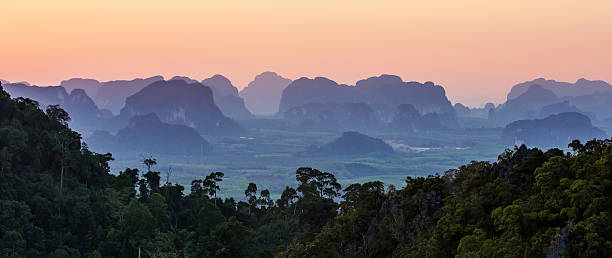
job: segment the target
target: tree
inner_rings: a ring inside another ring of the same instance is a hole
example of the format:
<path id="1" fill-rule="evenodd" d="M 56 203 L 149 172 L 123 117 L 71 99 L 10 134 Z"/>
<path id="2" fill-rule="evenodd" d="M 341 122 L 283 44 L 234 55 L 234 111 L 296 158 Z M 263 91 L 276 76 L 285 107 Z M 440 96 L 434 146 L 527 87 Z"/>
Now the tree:
<path id="1" fill-rule="evenodd" d="M 154 158 L 147 158 L 143 160 L 143 164 L 147 167 L 147 171 L 151 171 L 151 168 L 157 164 L 157 160 Z"/>
<path id="2" fill-rule="evenodd" d="M 128 168 L 125 171 L 121 171 L 118 176 L 115 177 L 115 187 L 119 189 L 124 188 L 134 188 L 138 182 L 139 173 L 139 169 L 132 169 Z"/>
<path id="3" fill-rule="evenodd" d="M 217 182 L 221 182 L 224 175 L 224 173 L 220 172 L 214 172 L 207 176 L 206 176 L 202 184 L 203 186 L 204 192 L 206 192 L 210 197 L 214 196 L 214 202 L 216 206 L 217 192 L 221 189 Z"/>
<path id="4" fill-rule="evenodd" d="M 66 169 L 71 166 L 72 157 L 78 155 L 78 151 L 80 148 L 80 142 L 81 138 L 79 134 L 66 128 L 60 130 L 56 135 L 55 140 L 56 138 L 57 148 L 59 149 L 60 155 L 59 164 L 60 162 L 60 194 L 64 193 L 63 192 L 63 188 L 64 176 Z"/>
<path id="5" fill-rule="evenodd" d="M 168 206 L 165 198 L 161 194 L 157 193 L 153 193 L 147 200 L 146 204 L 154 218 L 155 223 L 157 228 L 166 229 L 169 227 L 170 223 L 169 219 Z"/>
<path id="6" fill-rule="evenodd" d="M 147 183 L 145 179 L 139 179 L 138 182 L 140 198 L 141 200 L 145 200 L 149 197 L 150 193 L 149 189 L 147 187 Z"/>
<path id="7" fill-rule="evenodd" d="M 196 196 L 201 196 L 204 194 L 204 190 L 202 186 L 203 180 L 199 179 L 194 179 L 196 180 L 192 180 L 191 185 L 191 194 L 198 195 Z"/>
<path id="8" fill-rule="evenodd" d="M 310 227 L 310 232 L 318 232 L 328 220 L 336 216 L 337 205 L 332 198 L 339 196 L 340 185 L 333 174 L 326 172 L 322 172 L 316 169 L 302 167 L 296 171 L 296 180 L 300 183 L 297 189 L 303 196 L 300 200 L 299 204 L 301 208 L 300 220 Z"/>
<path id="9" fill-rule="evenodd" d="M 262 208 L 267 209 L 271 208 L 272 207 L 274 202 L 272 200 L 270 197 L 270 191 L 267 189 L 265 189 L 260 192 L 259 204 L 263 206 Z"/>
<path id="10" fill-rule="evenodd" d="M 150 241 L 153 237 L 153 233 L 156 228 L 154 224 L 152 226 L 151 221 L 155 220 L 148 208 L 144 205 L 135 200 L 132 200 L 123 213 L 123 220 L 121 220 L 119 224 L 120 232 L 120 241 L 124 246 L 123 251 L 126 255 L 130 253 L 132 257 L 136 256 L 139 248 L 149 246 Z"/>
<path id="11" fill-rule="evenodd" d="M 54 121 L 64 126 L 66 126 L 71 119 L 68 113 L 64 110 L 58 105 L 49 105 L 46 109 L 46 113 L 49 118 Z"/>
<path id="12" fill-rule="evenodd" d="M 251 212 L 252 208 L 256 207 L 257 203 L 257 199 L 256 195 L 257 191 L 257 186 L 256 184 L 251 182 L 247 187 L 247 188 L 245 191 L 245 195 L 247 198 L 249 205 L 249 214 L 251 214 Z"/>
<path id="13" fill-rule="evenodd" d="M 24 248 L 27 244 L 20 233 L 16 231 L 8 231 L 0 235 L 0 254 L 3 257 L 24 257 Z"/>
<path id="14" fill-rule="evenodd" d="M 4 177 L 5 173 L 11 168 L 13 154 L 12 153 L 8 151 L 8 146 L 4 146 L 4 147 L 0 149 L 0 177 Z"/>
<path id="15" fill-rule="evenodd" d="M 337 181 L 334 175 L 330 173 L 326 172 L 322 172 L 316 169 L 301 167 L 296 172 L 296 178 L 300 184 L 298 187 L 298 191 L 305 195 L 317 195 L 321 197 L 327 196 L 328 198 L 332 198 L 340 196 L 339 192 L 341 188 L 341 186 Z"/>
<path id="16" fill-rule="evenodd" d="M 294 204 L 294 200 L 299 198 L 299 197 L 295 189 L 291 187 L 287 186 L 281 195 L 281 198 L 277 200 L 277 205 L 281 208 L 285 208 L 289 207 Z M 293 214 L 295 215 L 295 209 L 296 207 L 294 205 L 294 210 Z"/>
<path id="17" fill-rule="evenodd" d="M 225 221 L 225 217 L 222 214 L 218 207 L 212 203 L 207 199 L 203 204 L 202 208 L 198 211 L 198 225 L 197 230 L 200 235 L 204 236 L 208 236 L 211 232 L 214 227 L 219 224 Z"/>
<path id="18" fill-rule="evenodd" d="M 248 257 L 253 255 L 249 255 L 250 251 L 246 240 L 254 233 L 246 227 L 234 217 L 232 217 L 227 221 L 216 226 L 212 232 L 213 239 L 218 245 L 216 252 L 215 251 L 216 256 L 227 257 Z"/>
<path id="19" fill-rule="evenodd" d="M 384 184 L 379 181 L 367 182 L 363 184 L 353 184 L 349 186 L 344 189 L 345 194 L 342 196 L 344 200 L 339 204 L 343 214 L 346 214 L 355 211 L 362 206 L 367 206 L 366 210 L 371 209 L 376 209 L 379 203 L 382 199 L 384 194 Z"/>
<path id="20" fill-rule="evenodd" d="M 10 95 L 4 90 L 1 80 L 0 83 L 0 97 L 2 98 L 6 98 L 4 99 L 10 98 Z"/>
<path id="21" fill-rule="evenodd" d="M 147 183 L 148 189 L 149 189 L 149 193 L 155 193 L 159 192 L 160 184 L 161 177 L 159 172 L 151 171 L 149 170 L 148 172 L 144 174 L 144 177 Z"/>

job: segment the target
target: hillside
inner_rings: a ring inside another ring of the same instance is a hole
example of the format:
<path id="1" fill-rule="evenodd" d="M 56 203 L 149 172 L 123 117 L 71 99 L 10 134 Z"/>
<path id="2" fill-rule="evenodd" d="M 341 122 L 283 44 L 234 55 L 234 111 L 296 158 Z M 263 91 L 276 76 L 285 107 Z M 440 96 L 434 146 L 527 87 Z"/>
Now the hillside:
<path id="1" fill-rule="evenodd" d="M 380 139 L 375 138 L 356 132 L 344 132 L 341 136 L 326 144 L 319 147 L 312 147 L 306 152 L 310 155 L 360 155 L 375 154 L 384 155 L 393 153 L 393 149 L 386 143 Z"/>
<path id="2" fill-rule="evenodd" d="M 567 111 L 579 111 L 595 120 L 605 120 L 612 117 L 612 86 L 604 81 L 592 81 L 584 79 L 579 79 L 575 83 L 561 82 L 550 80 L 540 79 L 535 80 L 515 85 L 508 94 L 508 98 L 505 104 L 495 111 L 496 117 L 491 123 L 497 126 L 504 126 L 516 120 L 537 118 L 536 115 L 540 113 L 550 114 L 551 104 L 568 102 L 569 107 L 556 106 Z M 533 88 L 538 89 L 535 93 Z M 545 108 L 549 110 L 541 110 Z"/>
<path id="3" fill-rule="evenodd" d="M 562 146 L 567 142 L 573 139 L 578 139 L 584 141 L 596 138 L 605 138 L 606 134 L 600 129 L 592 125 L 590 120 L 587 116 L 574 112 L 567 112 L 549 116 L 543 119 L 525 120 L 519 120 L 511 123 L 506 126 L 502 133 L 502 139 L 511 144 L 518 142 L 527 144 L 531 146 L 542 146 L 546 147 L 555 146 Z"/>
<path id="4" fill-rule="evenodd" d="M 155 114 L 151 113 L 145 115 L 132 117 L 129 122 L 126 128 L 120 129 L 115 136 L 105 132 L 97 132 L 87 139 L 92 149 L 125 153 L 128 151 L 134 151 L 140 153 L 149 153 L 155 155 L 165 154 L 172 155 L 201 156 L 210 153 L 212 148 L 208 142 L 204 139 L 192 128 L 182 125 L 176 125 L 163 123 Z"/>
<path id="5" fill-rule="evenodd" d="M 333 128 L 339 130 L 345 129 L 349 130 L 370 129 L 378 127 L 381 122 L 377 117 L 374 109 L 365 103 L 340 103 L 311 103 L 300 106 L 294 107 L 284 112 L 283 117 L 287 120 L 296 123 L 304 127 L 314 127 Z"/>
<path id="6" fill-rule="evenodd" d="M 588 95 L 596 93 L 612 92 L 612 85 L 611 85 L 604 81 L 598 80 L 588 80 L 583 78 L 579 79 L 574 83 L 564 82 L 552 80 L 547 80 L 543 78 L 539 78 L 534 80 L 521 83 L 513 86 L 507 96 L 508 100 L 518 97 L 530 87 L 534 85 L 539 85 L 544 88 L 553 91 L 558 97 L 572 97 Z"/>
<path id="7" fill-rule="evenodd" d="M 127 98 L 125 106 L 120 112 L 120 116 L 124 121 L 128 121 L 132 116 L 145 115 L 151 113 L 155 113 L 164 123 L 185 125 L 194 128 L 204 134 L 230 134 L 238 132 L 242 130 L 240 126 L 233 120 L 224 115 L 214 101 L 212 92 L 209 88 L 197 83 L 188 83 L 182 80 L 173 80 L 169 81 L 158 81 L 144 88 L 135 94 Z"/>
<path id="8" fill-rule="evenodd" d="M 71 118 L 70 125 L 75 129 L 81 131 L 87 131 L 94 130 L 112 115 L 108 111 L 100 110 L 84 90 L 79 88 L 72 90 L 69 94 L 62 86 L 50 86 L 46 87 L 32 86 L 21 84 L 7 84 L 3 87 L 9 94 L 15 97 L 19 97 L 28 98 L 37 101 L 43 110 L 48 106 L 53 105 L 58 105 L 70 113 Z"/>
<path id="9" fill-rule="evenodd" d="M 217 74 L 209 78 L 202 80 L 202 85 L 210 87 L 212 91 L 215 102 L 226 116 L 236 119 L 248 118 L 253 115 L 248 111 L 246 107 L 243 99 L 239 96 L 237 88 L 225 77 Z"/>
<path id="10" fill-rule="evenodd" d="M 379 182 L 351 185 L 345 188 L 343 198 L 339 205 L 340 213 L 325 224 L 321 231 L 292 244 L 280 257 L 521 257 L 606 257 L 612 254 L 612 231 L 610 227 L 612 206 L 605 204 L 612 201 L 611 169 L 612 145 L 610 140 L 588 141 L 584 146 L 578 140 L 571 143 L 573 154 L 565 154 L 557 149 L 543 151 L 522 146 L 501 154 L 496 162 L 473 162 L 439 175 L 422 178 L 407 177 L 405 187 L 398 189 L 390 187 L 386 193 Z"/>
<path id="11" fill-rule="evenodd" d="M 510 123 L 518 120 L 527 119 L 532 119 L 537 118 L 537 116 L 540 112 L 541 108 L 561 101 L 553 92 L 554 91 L 545 88 L 539 85 L 532 85 L 518 97 L 512 99 L 508 99 L 506 102 L 495 109 L 493 115 L 489 117 L 490 122 L 497 126 L 505 126 Z"/>
<path id="12" fill-rule="evenodd" d="M 423 114 L 430 113 L 437 113 L 448 118 L 450 123 L 457 123 L 452 121 L 456 116 L 455 111 L 447 98 L 444 90 L 441 86 L 435 85 L 431 82 L 422 83 L 412 82 L 403 82 L 399 77 L 391 75 L 382 75 L 358 81 L 355 86 L 340 85 L 333 81 L 322 77 L 317 77 L 313 79 L 301 78 L 292 82 L 283 92 L 280 105 L 279 112 L 284 112 L 294 107 L 312 103 L 327 103 L 334 102 L 338 103 L 355 102 L 364 102 L 378 109 L 395 110 L 400 104 L 411 104 Z M 391 116 L 394 114 L 385 114 Z"/>
<path id="13" fill-rule="evenodd" d="M 290 79 L 284 78 L 273 72 L 265 72 L 256 76 L 255 79 L 240 91 L 240 96 L 244 99 L 246 107 L 248 108 L 250 112 L 259 115 L 273 115 L 278 112 L 282 93 L 285 88 L 292 82 Z"/>
<path id="14" fill-rule="evenodd" d="M 103 82 L 98 90 L 98 94 L 93 98 L 94 100 L 100 108 L 107 109 L 115 114 L 119 114 L 120 110 L 124 107 L 126 98 L 138 92 L 150 84 L 163 80 L 163 76 L 155 76 L 143 79 L 139 78 L 131 80 L 119 80 Z"/>

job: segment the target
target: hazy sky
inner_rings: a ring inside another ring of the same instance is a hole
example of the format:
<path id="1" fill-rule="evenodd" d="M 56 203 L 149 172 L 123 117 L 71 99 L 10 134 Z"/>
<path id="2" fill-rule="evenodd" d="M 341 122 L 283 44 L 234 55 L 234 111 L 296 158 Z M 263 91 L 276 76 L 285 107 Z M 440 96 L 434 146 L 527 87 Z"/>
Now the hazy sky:
<path id="1" fill-rule="evenodd" d="M 137 77 L 186 75 L 198 80 L 217 73 L 225 75 L 241 89 L 259 73 L 270 70 L 289 78 L 324 76 L 341 83 L 354 84 L 356 80 L 384 73 L 400 75 L 404 80 L 432 81 L 445 87 L 451 101 L 477 105 L 490 101 L 502 102 L 510 87 L 516 83 L 541 77 L 572 82 L 581 77 L 612 81 L 612 0 L 553 1 L 523 0 L 501 1 L 437 1 L 433 0 L 403 1 L 305 1 L 225 0 L 219 1 L 103 0 L 0 0 L 0 78 L 12 81 L 25 80 L 37 85 L 52 85 L 71 77 L 88 77 L 101 80 L 124 79 Z"/>

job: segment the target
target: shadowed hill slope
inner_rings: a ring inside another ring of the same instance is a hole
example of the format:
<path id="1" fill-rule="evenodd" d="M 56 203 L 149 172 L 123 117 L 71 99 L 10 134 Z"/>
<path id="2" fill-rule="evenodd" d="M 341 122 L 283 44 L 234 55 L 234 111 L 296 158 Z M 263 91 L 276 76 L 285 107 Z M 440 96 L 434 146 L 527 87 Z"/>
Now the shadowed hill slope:
<path id="1" fill-rule="evenodd" d="M 204 134 L 230 134 L 242 131 L 241 127 L 233 120 L 223 115 L 213 99 L 212 91 L 208 88 L 198 83 L 194 83 L 190 84 L 182 80 L 173 80 L 171 81 L 158 81 L 144 88 L 137 93 L 127 98 L 125 107 L 121 111 L 120 118 L 125 121 L 129 120 L 131 117 L 145 114 L 154 113 L 165 123 L 186 125 L 195 129 Z"/>

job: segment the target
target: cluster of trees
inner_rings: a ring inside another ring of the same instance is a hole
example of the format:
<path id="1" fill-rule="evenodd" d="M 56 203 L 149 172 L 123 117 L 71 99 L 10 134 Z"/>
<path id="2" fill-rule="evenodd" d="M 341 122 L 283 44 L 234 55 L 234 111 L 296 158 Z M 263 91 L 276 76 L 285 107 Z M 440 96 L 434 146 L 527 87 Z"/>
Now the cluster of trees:
<path id="1" fill-rule="evenodd" d="M 69 115 L 59 107 L 51 106 L 42 112 L 37 102 L 22 98 L 12 99 L 4 91 L 0 91 L 0 257 L 138 257 L 272 257 L 302 234 L 314 234 L 335 214 L 336 206 L 332 198 L 339 196 L 340 186 L 333 175 L 308 168 L 299 169 L 296 178 L 301 182 L 297 190 L 287 186 L 280 199 L 273 201 L 267 189 L 259 190 L 253 182 L 246 188 L 244 201 L 217 198 L 223 173 L 215 172 L 204 178 L 193 180 L 189 191 L 181 185 L 171 183 L 155 169 L 156 159 L 145 159 L 146 172 L 128 168 L 117 175 L 110 174 L 108 163 L 113 157 L 109 154 L 99 154 L 89 151 L 86 144 L 82 143 L 80 135 L 68 128 Z"/>
<path id="2" fill-rule="evenodd" d="M 110 174 L 108 163 L 113 156 L 90 152 L 78 134 L 67 127 L 68 114 L 55 105 L 41 111 L 36 101 L 21 98 L 13 99 L 0 88 L 0 257 L 336 257 L 423 257 L 541 256 L 612 257 L 612 140 L 574 141 L 569 145 L 573 153 L 552 149 L 545 152 L 523 146 L 504 152 L 496 162 L 473 162 L 439 175 L 406 179 L 406 187 L 399 188 L 376 181 L 342 187 L 333 174 L 310 168 L 299 168 L 296 172 L 297 188 L 286 187 L 279 199 L 273 200 L 268 189 L 259 189 L 255 183 L 249 183 L 241 200 L 217 197 L 224 174 L 217 171 L 201 179 L 193 180 L 189 190 L 162 177 L 159 171 L 155 171 L 156 159 L 145 159 L 146 172 L 128 168 L 117 175 Z"/>
<path id="3" fill-rule="evenodd" d="M 529 149 L 523 145 L 500 155 L 497 162 L 474 162 L 448 171 L 442 175 L 429 176 L 425 178 L 407 178 L 405 187 L 401 190 L 389 189 L 385 194 L 381 185 L 370 183 L 345 188 L 351 192 L 344 195 L 339 215 L 328 221 L 318 234 L 310 239 L 302 239 L 293 243 L 285 253 L 293 257 L 517 257 L 611 257 L 612 251 L 612 140 L 592 140 L 584 144 L 576 140 L 569 144 L 574 153 L 565 153 L 558 149 L 551 149 L 545 152 L 535 148 Z"/>

